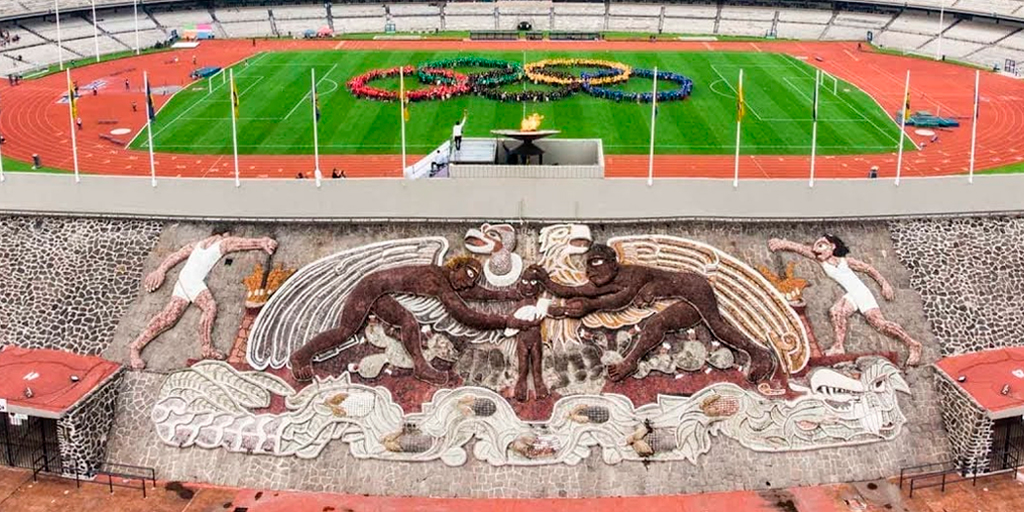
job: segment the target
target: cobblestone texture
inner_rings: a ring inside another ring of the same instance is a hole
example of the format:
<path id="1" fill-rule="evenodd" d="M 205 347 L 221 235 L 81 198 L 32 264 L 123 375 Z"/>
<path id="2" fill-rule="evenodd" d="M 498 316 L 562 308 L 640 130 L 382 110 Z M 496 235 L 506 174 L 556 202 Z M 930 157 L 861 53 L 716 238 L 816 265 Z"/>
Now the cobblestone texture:
<path id="1" fill-rule="evenodd" d="M 111 436 L 108 461 L 157 467 L 159 479 L 205 481 L 246 486 L 390 495 L 501 497 L 568 497 L 684 493 L 775 487 L 879 478 L 897 473 L 900 467 L 944 460 L 950 457 L 935 386 L 934 370 L 927 366 L 909 369 L 906 376 L 913 395 L 898 398 L 909 424 L 895 441 L 856 447 L 785 453 L 756 453 L 726 438 L 714 438 L 712 451 L 695 465 L 685 462 L 607 465 L 595 456 L 576 466 L 494 467 L 471 459 L 465 467 L 453 468 L 437 463 L 403 463 L 358 460 L 350 456 L 344 443 L 331 443 L 317 460 L 231 454 L 221 450 L 179 449 L 161 443 L 156 436 L 149 416 L 154 398 L 164 376 L 157 373 L 128 373 L 118 402 L 117 417 Z M 923 314 L 920 296 L 910 286 L 910 274 L 897 258 L 885 223 L 784 224 L 673 223 L 669 224 L 590 226 L 597 241 L 620 235 L 650 233 L 683 236 L 709 243 L 753 265 L 764 264 L 779 274 L 795 256 L 768 253 L 765 243 L 772 236 L 810 243 L 824 232 L 838 234 L 852 247 L 852 255 L 874 265 L 891 282 L 898 296 L 894 302 L 882 301 L 876 284 L 864 279 L 879 299 L 884 313 L 924 343 L 924 363 L 933 362 L 940 353 Z M 281 244 L 271 263 L 296 267 L 342 249 L 389 238 L 430 235 L 447 236 L 453 246 L 450 255 L 462 253 L 461 239 L 468 225 L 388 226 L 279 226 L 242 226 L 234 233 L 249 236 L 272 236 Z M 224 351 L 230 348 L 243 313 L 244 288 L 240 281 L 259 259 L 243 253 L 229 269 L 224 262 L 211 274 L 210 287 L 221 306 L 214 334 L 215 346 Z M 808 317 L 825 348 L 833 342 L 827 309 L 845 293 L 812 262 L 797 259 L 796 274 L 813 284 L 805 293 Z M 190 311 L 177 327 L 156 340 L 144 354 L 154 371 L 181 367 L 186 359 L 198 353 L 198 314 Z M 150 316 L 163 306 L 170 289 L 139 297 L 120 327 L 109 354 L 123 358 L 123 349 Z M 894 351 L 905 357 L 904 346 L 878 333 L 857 316 L 851 319 L 847 350 L 856 353 Z M 144 268 L 152 270 L 169 251 L 211 232 L 211 225 L 177 225 L 168 227 Z M 519 226 L 519 253 L 529 262 L 537 257 L 536 225 Z"/>
<path id="2" fill-rule="evenodd" d="M 161 231 L 160 223 L 136 221 L 9 217 L 0 217 L 0 345 L 9 344 L 31 348 L 54 348 L 92 355 L 101 353 L 109 344 L 116 326 L 137 295 L 143 262 Z"/>
<path id="3" fill-rule="evenodd" d="M 999 347 L 1019 345 L 1024 338 L 1024 324 L 1021 320 L 1021 312 L 1024 308 L 1024 226 L 1023 218 L 978 219 L 959 218 L 892 222 L 890 228 L 897 254 L 911 273 L 910 284 L 921 294 L 925 316 L 930 323 L 944 355 L 952 355 Z"/>
<path id="4" fill-rule="evenodd" d="M 943 403 L 942 412 L 943 423 L 948 436 L 953 459 L 967 469 L 986 465 L 992 445 L 993 422 L 986 414 L 956 383 L 952 382 L 941 372 L 936 372 L 936 386 Z"/>
<path id="5" fill-rule="evenodd" d="M 58 421 L 58 436 L 64 473 L 70 475 L 92 476 L 101 464 L 105 461 L 108 436 L 114 421 L 117 396 L 120 390 L 124 369 L 110 377 L 102 388 L 96 390 L 65 416 Z"/>

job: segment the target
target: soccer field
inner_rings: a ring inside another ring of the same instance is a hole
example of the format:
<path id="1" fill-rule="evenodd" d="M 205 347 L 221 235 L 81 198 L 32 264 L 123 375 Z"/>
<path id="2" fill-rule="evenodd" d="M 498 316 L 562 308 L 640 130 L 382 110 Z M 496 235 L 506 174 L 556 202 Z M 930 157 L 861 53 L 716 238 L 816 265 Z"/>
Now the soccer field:
<path id="1" fill-rule="evenodd" d="M 694 80 L 693 96 L 684 101 L 658 104 L 656 152 L 660 154 L 732 154 L 735 143 L 737 79 L 742 68 L 747 112 L 742 124 L 742 154 L 809 155 L 811 145 L 814 68 L 791 56 L 768 53 L 713 52 L 472 52 L 300 51 L 261 54 L 233 67 L 239 95 L 238 146 L 242 154 L 311 154 L 313 150 L 313 113 L 310 98 L 311 68 L 316 70 L 321 111 L 318 128 L 321 154 L 395 154 L 400 152 L 400 110 L 397 102 L 387 103 L 355 98 L 344 85 L 350 79 L 369 70 L 466 55 L 528 62 L 557 57 L 601 59 L 621 62 L 636 68 L 652 68 L 684 75 Z M 602 138 L 607 154 L 646 154 L 649 148 L 651 105 L 598 99 L 581 92 L 569 98 L 545 103 L 505 103 L 470 95 L 443 101 L 413 102 L 406 130 L 408 152 L 426 153 L 447 139 L 464 109 L 469 109 L 466 137 L 489 136 L 489 129 L 517 128 L 524 112 L 544 115 L 543 128 L 561 130 L 561 138 Z M 152 128 L 157 151 L 204 154 L 232 153 L 230 87 L 219 74 L 209 81 L 198 81 L 178 93 L 159 112 Z M 872 98 L 849 83 L 827 79 L 819 95 L 818 155 L 885 153 L 896 151 L 900 129 Z M 613 88 L 631 91 L 651 91 L 651 79 L 635 78 Z M 398 78 L 373 81 L 373 86 L 398 90 Z M 147 149 L 146 136 L 137 136 L 130 147 Z M 543 87 L 526 83 L 503 86 L 512 90 Z M 413 78 L 406 77 L 406 88 L 424 87 Z M 659 80 L 659 90 L 671 89 L 675 84 Z M 456 69 L 466 74 L 486 69 Z M 904 149 L 915 149 L 908 141 Z"/>

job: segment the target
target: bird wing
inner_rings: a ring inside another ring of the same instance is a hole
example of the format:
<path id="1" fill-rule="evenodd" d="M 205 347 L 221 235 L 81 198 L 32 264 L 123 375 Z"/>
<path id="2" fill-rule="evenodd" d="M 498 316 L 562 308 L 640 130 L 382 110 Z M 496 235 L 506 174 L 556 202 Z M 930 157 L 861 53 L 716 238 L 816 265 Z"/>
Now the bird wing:
<path id="1" fill-rule="evenodd" d="M 792 374 L 805 368 L 810 355 L 810 344 L 802 321 L 780 292 L 762 275 L 745 263 L 710 245 L 683 238 L 664 235 L 643 235 L 612 238 L 607 244 L 615 249 L 622 263 L 644 265 L 671 271 L 687 271 L 705 275 L 714 289 L 722 316 L 755 342 L 776 350 L 785 368 Z M 649 311 L 632 312 L 632 307 L 622 311 L 620 320 L 638 318 L 645 313 L 649 316 L 658 310 L 659 304 L 655 304 Z"/>
<path id="2" fill-rule="evenodd" d="M 247 349 L 247 361 L 254 369 L 280 368 L 285 366 L 291 353 L 300 347 L 316 334 L 335 327 L 346 298 L 358 282 L 365 276 L 373 272 L 402 266 L 440 264 L 448 249 L 448 241 L 442 237 L 423 237 L 389 241 L 356 247 L 323 258 L 306 265 L 289 278 L 260 311 L 249 333 Z M 322 354 L 317 359 L 322 360 L 336 354 Z"/>

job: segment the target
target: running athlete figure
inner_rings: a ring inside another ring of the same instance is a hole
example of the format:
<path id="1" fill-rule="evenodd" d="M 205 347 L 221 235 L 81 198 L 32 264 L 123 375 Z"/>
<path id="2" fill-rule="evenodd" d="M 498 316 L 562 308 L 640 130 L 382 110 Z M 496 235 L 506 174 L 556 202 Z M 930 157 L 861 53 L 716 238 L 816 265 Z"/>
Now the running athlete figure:
<path id="1" fill-rule="evenodd" d="M 835 343 L 826 351 L 826 355 L 843 354 L 849 319 L 855 312 L 860 312 L 871 326 L 887 336 L 897 339 L 905 344 L 910 352 L 905 365 L 918 365 L 921 355 L 921 343 L 915 340 L 898 324 L 884 317 L 872 292 L 854 272 L 864 272 L 874 279 L 881 288 L 882 296 L 889 301 L 895 299 L 895 293 L 891 285 L 873 266 L 848 256 L 849 249 L 841 239 L 833 235 L 825 234 L 809 246 L 782 239 L 769 239 L 768 244 L 769 251 L 786 251 L 795 253 L 818 262 L 827 276 L 840 285 L 847 292 L 830 309 L 829 313 L 834 329 Z"/>
<path id="2" fill-rule="evenodd" d="M 141 352 L 147 344 L 164 332 L 173 327 L 193 302 L 202 312 L 199 333 L 203 358 L 224 359 L 225 355 L 214 348 L 212 342 L 212 330 L 217 311 L 217 305 L 205 282 L 208 275 L 225 254 L 242 251 L 263 250 L 269 255 L 273 254 L 277 246 L 276 241 L 267 237 L 256 239 L 233 237 L 228 233 L 220 233 L 187 245 L 167 257 L 160 266 L 145 278 L 144 285 L 147 292 L 153 292 L 161 286 L 168 271 L 182 261 L 187 260 L 180 272 L 169 302 L 162 311 L 152 318 L 146 328 L 130 345 L 130 366 L 136 370 L 143 370 L 147 364 L 141 359 Z"/>

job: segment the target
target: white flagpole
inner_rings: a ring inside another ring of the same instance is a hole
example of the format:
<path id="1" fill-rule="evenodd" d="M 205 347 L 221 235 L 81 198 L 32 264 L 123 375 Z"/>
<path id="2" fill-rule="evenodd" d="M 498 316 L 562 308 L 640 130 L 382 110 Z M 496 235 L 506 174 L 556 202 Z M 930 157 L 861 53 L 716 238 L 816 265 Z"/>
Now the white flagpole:
<path id="1" fill-rule="evenodd" d="M 3 164 L 2 153 L 2 149 L 0 149 L 0 183 L 4 182 L 5 180 Z"/>
<path id="2" fill-rule="evenodd" d="M 96 5 L 95 0 L 92 0 L 92 15 L 94 27 L 94 42 L 95 50 L 96 62 L 100 62 L 100 56 L 98 38 L 98 22 L 96 16 Z"/>
<path id="3" fill-rule="evenodd" d="M 139 29 L 138 12 L 138 0 L 133 0 L 134 17 L 135 27 L 135 37 L 136 43 L 135 47 L 136 55 L 139 55 L 141 52 L 140 37 Z"/>
<path id="4" fill-rule="evenodd" d="M 404 68 L 400 67 L 400 102 L 401 136 L 401 154 L 403 175 L 405 173 L 407 165 L 406 144 L 405 109 L 406 107 L 405 100 L 406 102 L 404 87 Z"/>
<path id="5" fill-rule="evenodd" d="M 895 181 L 895 186 L 899 185 L 901 175 L 903 158 L 903 150 L 905 134 L 906 118 L 910 115 L 906 107 L 906 103 L 909 92 L 910 71 L 908 68 L 906 76 L 905 92 L 902 98 L 901 109 L 900 135 L 898 141 L 898 156 L 897 169 Z"/>
<path id="6" fill-rule="evenodd" d="M 75 100 L 73 96 L 75 91 L 69 89 L 69 114 L 71 134 L 73 155 L 73 165 L 75 180 L 76 182 L 80 182 L 79 166 L 77 148 L 76 123 L 75 114 L 73 106 Z M 72 84 L 71 80 L 70 69 L 65 69 L 68 84 Z"/>
<path id="7" fill-rule="evenodd" d="M 64 70 L 63 52 L 61 38 L 60 18 L 59 9 L 59 5 L 58 0 L 54 0 L 54 4 L 56 19 L 57 36 L 58 56 L 60 69 Z"/>
<path id="8" fill-rule="evenodd" d="M 945 0 L 940 0 L 940 15 L 938 28 L 937 35 L 937 43 L 936 60 L 941 60 L 942 56 L 942 36 L 944 21 L 944 12 Z"/>
<path id="9" fill-rule="evenodd" d="M 318 189 L 321 185 L 321 175 L 318 146 L 318 126 L 316 100 L 316 87 L 315 68 L 311 68 L 311 88 L 313 112 L 313 129 L 314 147 L 315 169 L 314 174 L 316 182 Z"/>
<path id="10" fill-rule="evenodd" d="M 150 101 L 149 92 L 150 94 L 150 88 L 148 80 L 148 72 L 144 70 L 144 83 L 146 98 L 147 126 L 147 130 L 151 176 L 151 183 L 153 187 L 157 186 L 155 170 L 155 165 L 154 148 L 152 134 L 152 117 L 149 109 Z"/>
<path id="11" fill-rule="evenodd" d="M 649 161 L 648 178 L 647 182 L 648 186 L 653 185 L 653 164 L 655 141 L 656 110 L 657 108 L 657 67 L 654 68 L 653 85 L 653 91 L 651 117 L 651 129 L 650 144 Z"/>
<path id="12" fill-rule="evenodd" d="M 809 187 L 813 188 L 815 176 L 816 146 L 818 119 L 819 88 L 821 80 L 821 70 L 819 69 L 816 73 L 815 79 L 814 92 L 813 117 L 812 134 L 812 144 L 811 153 L 810 174 Z"/>
<path id="13" fill-rule="evenodd" d="M 976 135 L 979 113 L 980 76 L 980 70 L 976 70 L 975 92 L 972 127 L 972 133 L 970 157 L 969 172 L 969 183 L 973 183 L 973 179 L 975 164 Z"/>
<path id="14" fill-rule="evenodd" d="M 739 115 L 737 115 L 736 132 L 736 145 L 734 171 L 734 179 L 733 184 L 734 188 L 738 187 L 739 171 L 740 146 L 741 134 L 741 120 Z M 743 69 L 740 69 L 739 74 L 739 90 L 742 90 L 743 78 Z M 745 105 L 743 107 L 745 110 Z"/>
<path id="15" fill-rule="evenodd" d="M 238 155 L 237 132 L 237 122 L 235 112 L 234 82 L 233 77 L 233 69 L 229 70 L 231 86 L 228 87 L 229 91 L 229 102 L 231 110 L 230 115 L 232 123 L 232 131 L 233 143 L 234 159 L 235 181 L 236 187 L 240 187 L 240 179 Z"/>

